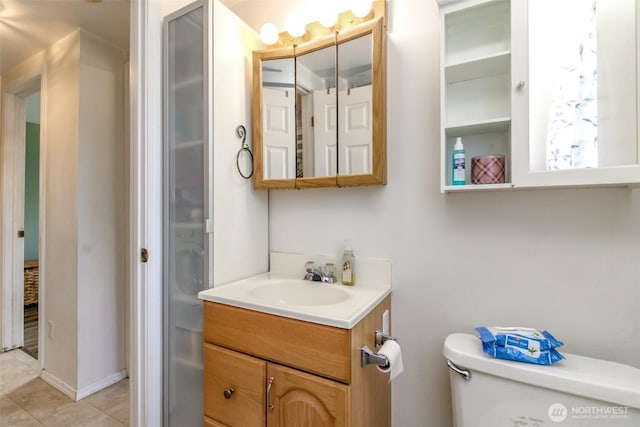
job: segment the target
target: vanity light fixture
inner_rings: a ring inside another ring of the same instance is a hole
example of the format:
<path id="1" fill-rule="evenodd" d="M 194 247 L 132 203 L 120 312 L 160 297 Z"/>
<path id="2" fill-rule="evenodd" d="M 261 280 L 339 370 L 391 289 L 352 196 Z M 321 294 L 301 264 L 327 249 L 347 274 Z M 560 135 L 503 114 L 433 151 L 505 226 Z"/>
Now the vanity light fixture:
<path id="1" fill-rule="evenodd" d="M 303 42 L 326 36 L 335 32 L 350 28 L 375 17 L 386 16 L 386 0 L 323 0 L 317 9 L 310 11 L 308 15 L 315 15 L 317 20 L 312 22 L 310 16 L 304 15 L 300 12 L 295 12 L 289 15 L 285 22 L 285 31 L 280 32 L 276 26 L 270 23 L 266 23 L 261 27 L 260 36 L 263 43 L 270 47 L 279 47 L 296 45 Z"/>

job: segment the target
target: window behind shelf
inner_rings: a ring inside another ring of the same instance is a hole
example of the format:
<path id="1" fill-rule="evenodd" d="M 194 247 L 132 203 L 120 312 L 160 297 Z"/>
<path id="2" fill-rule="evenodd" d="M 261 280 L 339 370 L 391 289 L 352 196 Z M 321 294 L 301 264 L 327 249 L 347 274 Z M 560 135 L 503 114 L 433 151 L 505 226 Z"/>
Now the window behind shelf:
<path id="1" fill-rule="evenodd" d="M 547 170 L 593 167 L 598 167 L 598 69 L 597 46 L 596 1 L 575 0 L 573 19 L 567 22 L 561 65 L 557 72 L 556 86 L 553 90 L 549 112 L 547 136 Z"/>

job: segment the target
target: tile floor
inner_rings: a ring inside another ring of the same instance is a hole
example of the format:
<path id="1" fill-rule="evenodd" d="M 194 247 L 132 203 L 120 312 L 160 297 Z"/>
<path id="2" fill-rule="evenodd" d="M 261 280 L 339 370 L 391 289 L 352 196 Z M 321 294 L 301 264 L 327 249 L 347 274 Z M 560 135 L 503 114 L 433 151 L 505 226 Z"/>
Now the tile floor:
<path id="1" fill-rule="evenodd" d="M 129 380 L 125 379 L 80 401 L 76 402 L 38 378 L 38 361 L 20 350 L 14 350 L 0 354 L 0 427 L 11 426 L 48 426 L 71 427 L 81 426 L 102 427 L 117 427 L 128 426 L 129 416 Z"/>

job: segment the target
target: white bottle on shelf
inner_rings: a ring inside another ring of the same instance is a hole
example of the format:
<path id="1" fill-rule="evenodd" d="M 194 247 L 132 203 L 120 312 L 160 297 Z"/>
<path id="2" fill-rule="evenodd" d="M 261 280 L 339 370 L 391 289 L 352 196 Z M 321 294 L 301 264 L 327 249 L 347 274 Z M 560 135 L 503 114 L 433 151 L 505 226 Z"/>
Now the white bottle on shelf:
<path id="1" fill-rule="evenodd" d="M 466 164 L 465 153 L 463 145 L 460 137 L 457 137 L 453 152 L 452 153 L 452 185 L 465 185 L 465 174 Z"/>

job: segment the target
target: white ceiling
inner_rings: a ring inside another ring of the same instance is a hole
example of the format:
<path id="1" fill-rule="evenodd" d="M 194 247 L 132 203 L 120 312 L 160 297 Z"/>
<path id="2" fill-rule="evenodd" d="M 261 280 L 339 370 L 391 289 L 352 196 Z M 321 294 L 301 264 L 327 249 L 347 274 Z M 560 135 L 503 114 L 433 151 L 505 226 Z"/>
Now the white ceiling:
<path id="1" fill-rule="evenodd" d="M 97 3 L 86 0 L 0 0 L 0 74 L 42 50 L 79 27 L 83 28 L 113 43 L 124 50 L 128 50 L 129 38 L 129 0 L 103 0 Z"/>
<path id="2" fill-rule="evenodd" d="M 321 9 L 329 7 L 331 3 L 335 4 L 337 0 L 219 0 L 257 32 L 259 32 L 263 24 L 269 22 L 275 25 L 280 32 L 285 31 L 285 25 L 287 17 L 291 14 L 296 14 L 301 16 L 303 22 L 310 22 L 315 21 L 319 18 Z M 347 2 L 344 0 L 340 0 L 343 4 Z"/>
<path id="3" fill-rule="evenodd" d="M 96 2 L 89 0 L 0 0 L 0 74 L 42 50 L 79 27 L 83 28 L 115 44 L 124 50 L 128 50 L 129 36 L 129 0 L 103 0 Z M 310 22 L 318 19 L 319 10 L 337 2 L 344 4 L 346 0 L 219 0 L 257 32 L 265 22 L 271 22 L 281 31 L 285 30 L 286 19 L 291 14 L 302 15 L 303 22 Z"/>

